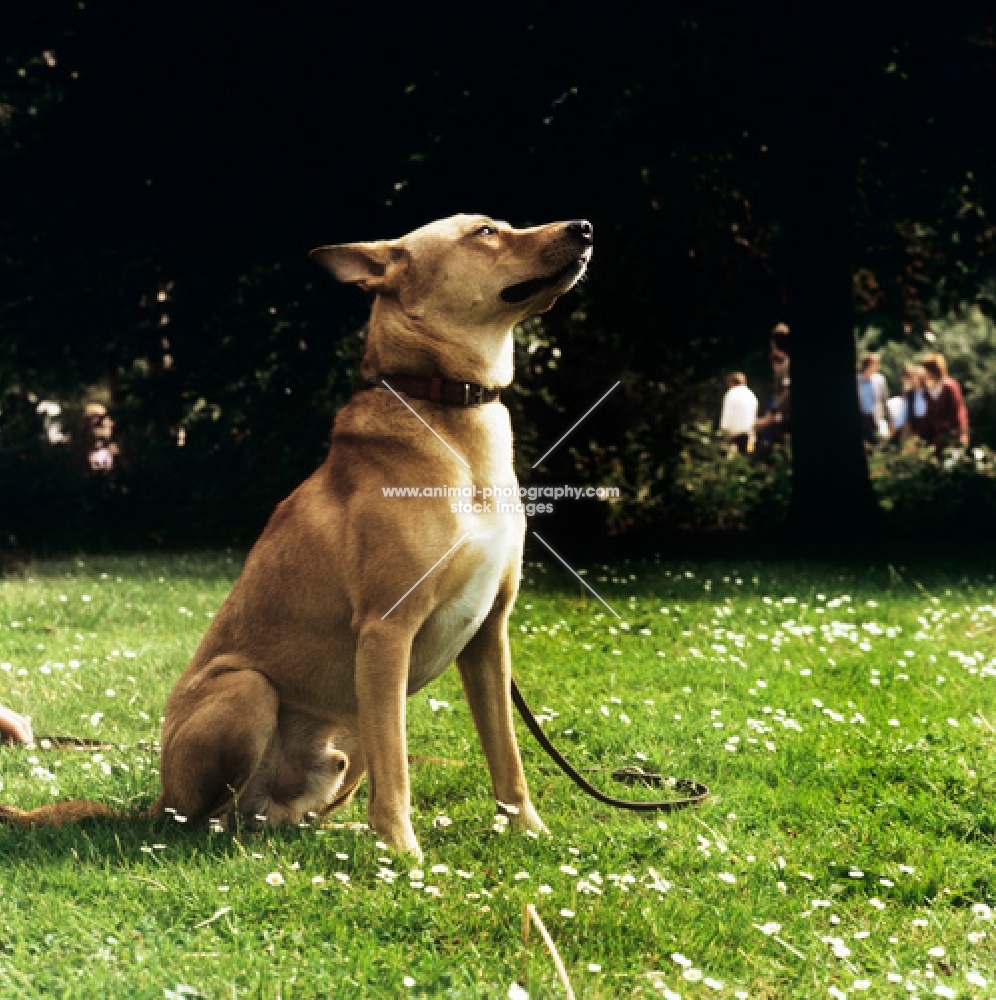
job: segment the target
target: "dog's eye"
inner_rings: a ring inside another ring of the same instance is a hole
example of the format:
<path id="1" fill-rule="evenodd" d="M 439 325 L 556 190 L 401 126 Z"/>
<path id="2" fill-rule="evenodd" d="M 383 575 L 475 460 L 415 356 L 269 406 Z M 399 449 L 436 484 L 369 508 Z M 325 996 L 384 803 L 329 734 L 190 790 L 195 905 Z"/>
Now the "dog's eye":
<path id="1" fill-rule="evenodd" d="M 487 236 L 498 235 L 498 230 L 494 227 L 486 224 L 479 227 L 474 231 L 474 235 L 479 236 Z"/>

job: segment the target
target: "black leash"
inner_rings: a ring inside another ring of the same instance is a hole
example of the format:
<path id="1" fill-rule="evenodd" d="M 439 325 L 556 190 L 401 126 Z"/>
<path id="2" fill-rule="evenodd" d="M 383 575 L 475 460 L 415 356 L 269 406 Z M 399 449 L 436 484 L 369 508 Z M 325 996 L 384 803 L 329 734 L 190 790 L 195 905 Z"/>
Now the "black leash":
<path id="1" fill-rule="evenodd" d="M 104 740 L 62 735 L 35 736 L 34 743 L 36 748 L 44 750 L 78 750 L 82 751 L 97 750 L 121 750 L 120 744 L 111 743 Z"/>
<path id="2" fill-rule="evenodd" d="M 525 700 L 514 678 L 510 681 L 512 698 L 525 723 L 544 750 L 577 785 L 594 798 L 613 807 L 637 811 L 673 811 L 699 805 L 710 796 L 707 785 L 687 779 L 665 779 L 661 775 L 645 772 L 639 768 L 622 768 L 612 772 L 616 780 L 632 782 L 642 781 L 657 785 L 667 785 L 691 793 L 688 798 L 652 801 L 633 801 L 612 797 L 601 791 L 584 778 L 580 772 L 570 764 L 549 739 Z"/>

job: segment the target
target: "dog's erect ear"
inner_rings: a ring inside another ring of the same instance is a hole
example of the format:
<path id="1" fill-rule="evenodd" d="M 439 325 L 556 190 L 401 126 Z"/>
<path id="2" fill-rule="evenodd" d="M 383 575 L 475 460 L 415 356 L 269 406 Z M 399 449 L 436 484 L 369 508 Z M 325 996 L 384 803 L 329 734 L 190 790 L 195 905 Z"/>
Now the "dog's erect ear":
<path id="1" fill-rule="evenodd" d="M 356 284 L 365 291 L 376 292 L 388 288 L 401 272 L 407 260 L 407 252 L 389 241 L 343 244 L 316 248 L 309 253 L 309 258 L 327 269 L 341 282 Z"/>

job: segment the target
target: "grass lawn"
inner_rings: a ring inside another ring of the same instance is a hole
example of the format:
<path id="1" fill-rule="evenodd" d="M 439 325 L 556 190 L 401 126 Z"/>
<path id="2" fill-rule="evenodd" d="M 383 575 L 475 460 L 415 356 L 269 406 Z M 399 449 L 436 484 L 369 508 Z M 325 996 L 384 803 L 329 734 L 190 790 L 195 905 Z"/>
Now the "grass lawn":
<path id="1" fill-rule="evenodd" d="M 535 839 L 497 829 L 484 762 L 454 670 L 410 701 L 409 750 L 451 762 L 413 765 L 414 824 L 427 857 L 420 869 L 385 852 L 368 831 L 343 826 L 236 835 L 143 821 L 54 831 L 0 830 L 0 997 L 255 998 L 368 997 L 517 997 L 563 997 L 538 935 L 522 946 L 522 905 L 534 902 L 560 949 L 579 997 L 996 997 L 996 586 L 992 573 L 791 564 L 631 563 L 589 567 L 587 578 L 622 617 L 619 621 L 553 561 L 528 564 L 513 621 L 516 674 L 548 731 L 579 766 L 609 769 L 636 762 L 709 783 L 714 797 L 699 810 L 664 817 L 617 812 L 590 800 L 558 773 L 522 727 L 519 734 L 535 801 L 553 836 Z M 121 748 L 99 752 L 0 750 L 0 799 L 28 807 L 59 797 L 89 797 L 138 809 L 157 793 L 155 740 L 165 697 L 240 568 L 237 556 L 84 558 L 38 563 L 0 580 L 0 701 L 32 716 L 36 732 L 103 738 Z M 363 793 L 348 812 L 330 817 L 341 825 L 366 819 Z M 595 775 L 614 794 L 653 795 L 616 784 Z"/>

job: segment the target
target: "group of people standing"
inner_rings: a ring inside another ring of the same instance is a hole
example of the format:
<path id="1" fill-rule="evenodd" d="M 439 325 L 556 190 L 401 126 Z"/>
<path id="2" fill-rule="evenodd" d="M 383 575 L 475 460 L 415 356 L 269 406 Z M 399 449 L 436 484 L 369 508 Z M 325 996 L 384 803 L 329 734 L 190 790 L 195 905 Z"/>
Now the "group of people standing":
<path id="1" fill-rule="evenodd" d="M 870 448 L 889 441 L 901 443 L 912 438 L 917 438 L 938 449 L 949 446 L 968 447 L 970 434 L 969 417 L 960 386 L 948 373 L 946 361 L 941 353 L 931 353 L 918 362 L 904 364 L 901 391 L 897 396 L 890 396 L 887 382 L 880 370 L 879 357 L 868 353 L 861 360 L 857 381 L 864 441 Z"/>
<path id="2" fill-rule="evenodd" d="M 950 446 L 967 447 L 969 442 L 969 419 L 960 385 L 948 374 L 946 361 L 942 354 L 936 352 L 904 365 L 901 392 L 892 396 L 877 354 L 869 353 L 862 357 L 857 378 L 857 388 L 864 440 L 869 448 L 890 442 L 901 445 L 914 437 L 938 449 Z M 779 323 L 772 332 L 769 358 L 772 372 L 771 390 L 764 412 L 759 416 L 759 402 L 742 372 L 728 374 L 719 427 L 724 437 L 740 454 L 765 453 L 789 436 L 791 415 L 790 338 L 788 326 Z"/>

